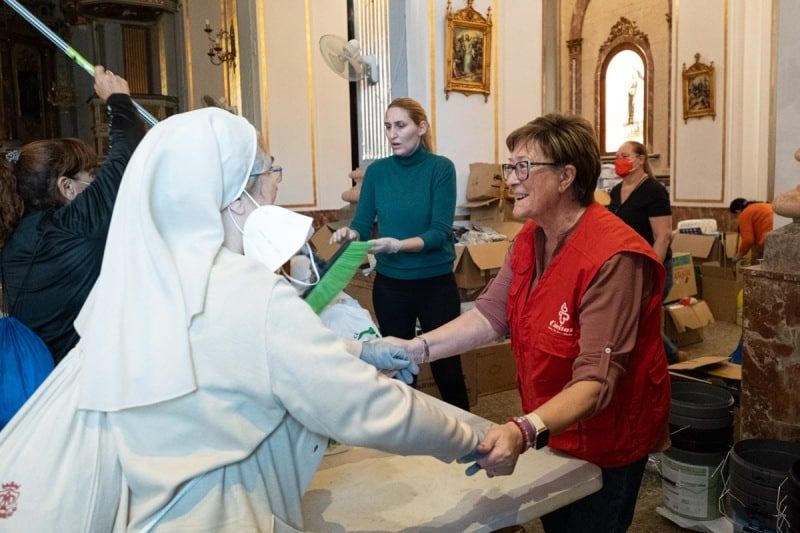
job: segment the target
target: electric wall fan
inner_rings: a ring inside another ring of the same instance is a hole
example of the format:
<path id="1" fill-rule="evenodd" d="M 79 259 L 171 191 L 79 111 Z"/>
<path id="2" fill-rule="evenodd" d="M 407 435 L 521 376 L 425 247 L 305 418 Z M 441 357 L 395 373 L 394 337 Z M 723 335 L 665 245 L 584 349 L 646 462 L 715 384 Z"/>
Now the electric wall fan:
<path id="1" fill-rule="evenodd" d="M 370 55 L 362 55 L 360 44 L 356 39 L 348 41 L 339 36 L 327 34 L 321 37 L 319 43 L 323 58 L 330 68 L 340 76 L 350 81 L 357 81 L 364 77 L 371 84 L 378 84 L 379 74 L 375 57 Z"/>

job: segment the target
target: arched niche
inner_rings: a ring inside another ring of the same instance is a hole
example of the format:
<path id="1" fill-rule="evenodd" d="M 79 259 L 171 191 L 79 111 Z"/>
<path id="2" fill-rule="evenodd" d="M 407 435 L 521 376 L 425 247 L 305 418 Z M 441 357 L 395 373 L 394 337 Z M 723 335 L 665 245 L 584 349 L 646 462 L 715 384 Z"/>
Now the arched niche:
<path id="1" fill-rule="evenodd" d="M 595 75 L 595 123 L 602 153 L 607 154 L 614 153 L 619 145 L 607 147 L 607 117 L 607 109 L 613 100 L 623 107 L 616 108 L 628 112 L 627 106 L 633 104 L 632 115 L 634 121 L 640 116 L 641 142 L 647 147 L 648 151 L 652 151 L 653 135 L 653 59 L 647 35 L 640 31 L 634 22 L 623 17 L 613 26 L 607 39 L 599 49 L 597 68 Z M 630 92 L 633 88 L 633 73 L 629 74 L 630 81 L 616 87 L 621 88 L 625 85 L 623 94 L 609 94 L 609 86 L 614 87 L 613 83 L 607 84 L 607 75 L 610 66 L 612 75 L 619 76 L 618 68 L 631 68 L 637 64 L 636 57 L 641 63 L 641 72 L 637 75 L 634 99 L 632 103 Z M 642 109 L 636 111 L 637 95 L 640 99 Z"/>

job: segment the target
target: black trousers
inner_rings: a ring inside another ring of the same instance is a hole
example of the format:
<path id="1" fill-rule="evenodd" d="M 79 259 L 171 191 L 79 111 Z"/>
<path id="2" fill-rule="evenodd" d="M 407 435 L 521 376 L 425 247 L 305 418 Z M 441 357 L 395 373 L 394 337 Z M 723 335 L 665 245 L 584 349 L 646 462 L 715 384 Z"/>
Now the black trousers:
<path id="1" fill-rule="evenodd" d="M 410 339 L 415 336 L 415 326 L 418 319 L 423 332 L 433 330 L 460 315 L 460 303 L 458 291 L 453 274 L 413 280 L 403 280 L 389 277 L 377 273 L 373 288 L 373 302 L 376 315 L 382 335 Z M 465 410 L 469 411 L 469 402 L 463 376 L 460 357 L 455 356 L 431 362 L 432 374 L 444 401 Z"/>

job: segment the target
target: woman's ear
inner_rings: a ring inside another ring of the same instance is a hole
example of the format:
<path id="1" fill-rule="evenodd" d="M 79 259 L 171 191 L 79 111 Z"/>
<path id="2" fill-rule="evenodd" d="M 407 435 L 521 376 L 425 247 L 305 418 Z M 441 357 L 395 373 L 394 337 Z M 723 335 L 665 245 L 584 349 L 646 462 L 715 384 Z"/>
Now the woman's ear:
<path id="1" fill-rule="evenodd" d="M 420 137 L 424 136 L 428 131 L 429 129 L 429 125 L 427 121 L 423 120 L 419 122 L 420 133 Z"/>
<path id="2" fill-rule="evenodd" d="M 231 202 L 228 207 L 233 213 L 239 216 L 243 216 L 245 213 L 245 205 L 241 195 L 240 197 Z"/>
<path id="3" fill-rule="evenodd" d="M 559 192 L 565 192 L 571 186 L 575 179 L 576 175 L 576 168 L 572 165 L 569 164 L 564 166 L 560 180 L 559 185 Z"/>
<path id="4" fill-rule="evenodd" d="M 78 193 L 75 186 L 73 180 L 65 176 L 61 176 L 56 180 L 57 188 L 64 199 L 66 204 L 75 199 Z"/>

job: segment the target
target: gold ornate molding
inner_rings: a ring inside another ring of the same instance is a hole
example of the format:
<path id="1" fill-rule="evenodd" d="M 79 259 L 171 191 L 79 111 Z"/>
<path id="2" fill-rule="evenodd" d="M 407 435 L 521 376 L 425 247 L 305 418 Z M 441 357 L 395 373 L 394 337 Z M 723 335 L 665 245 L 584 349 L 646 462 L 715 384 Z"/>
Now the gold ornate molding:
<path id="1" fill-rule="evenodd" d="M 615 42 L 621 37 L 631 38 L 635 40 L 643 41 L 643 43 L 649 46 L 649 39 L 647 35 L 639 29 L 636 23 L 624 17 L 620 17 L 620 20 L 612 27 L 608 37 L 604 43 L 599 47 L 599 54 L 603 54 L 604 51 L 617 43 Z"/>

